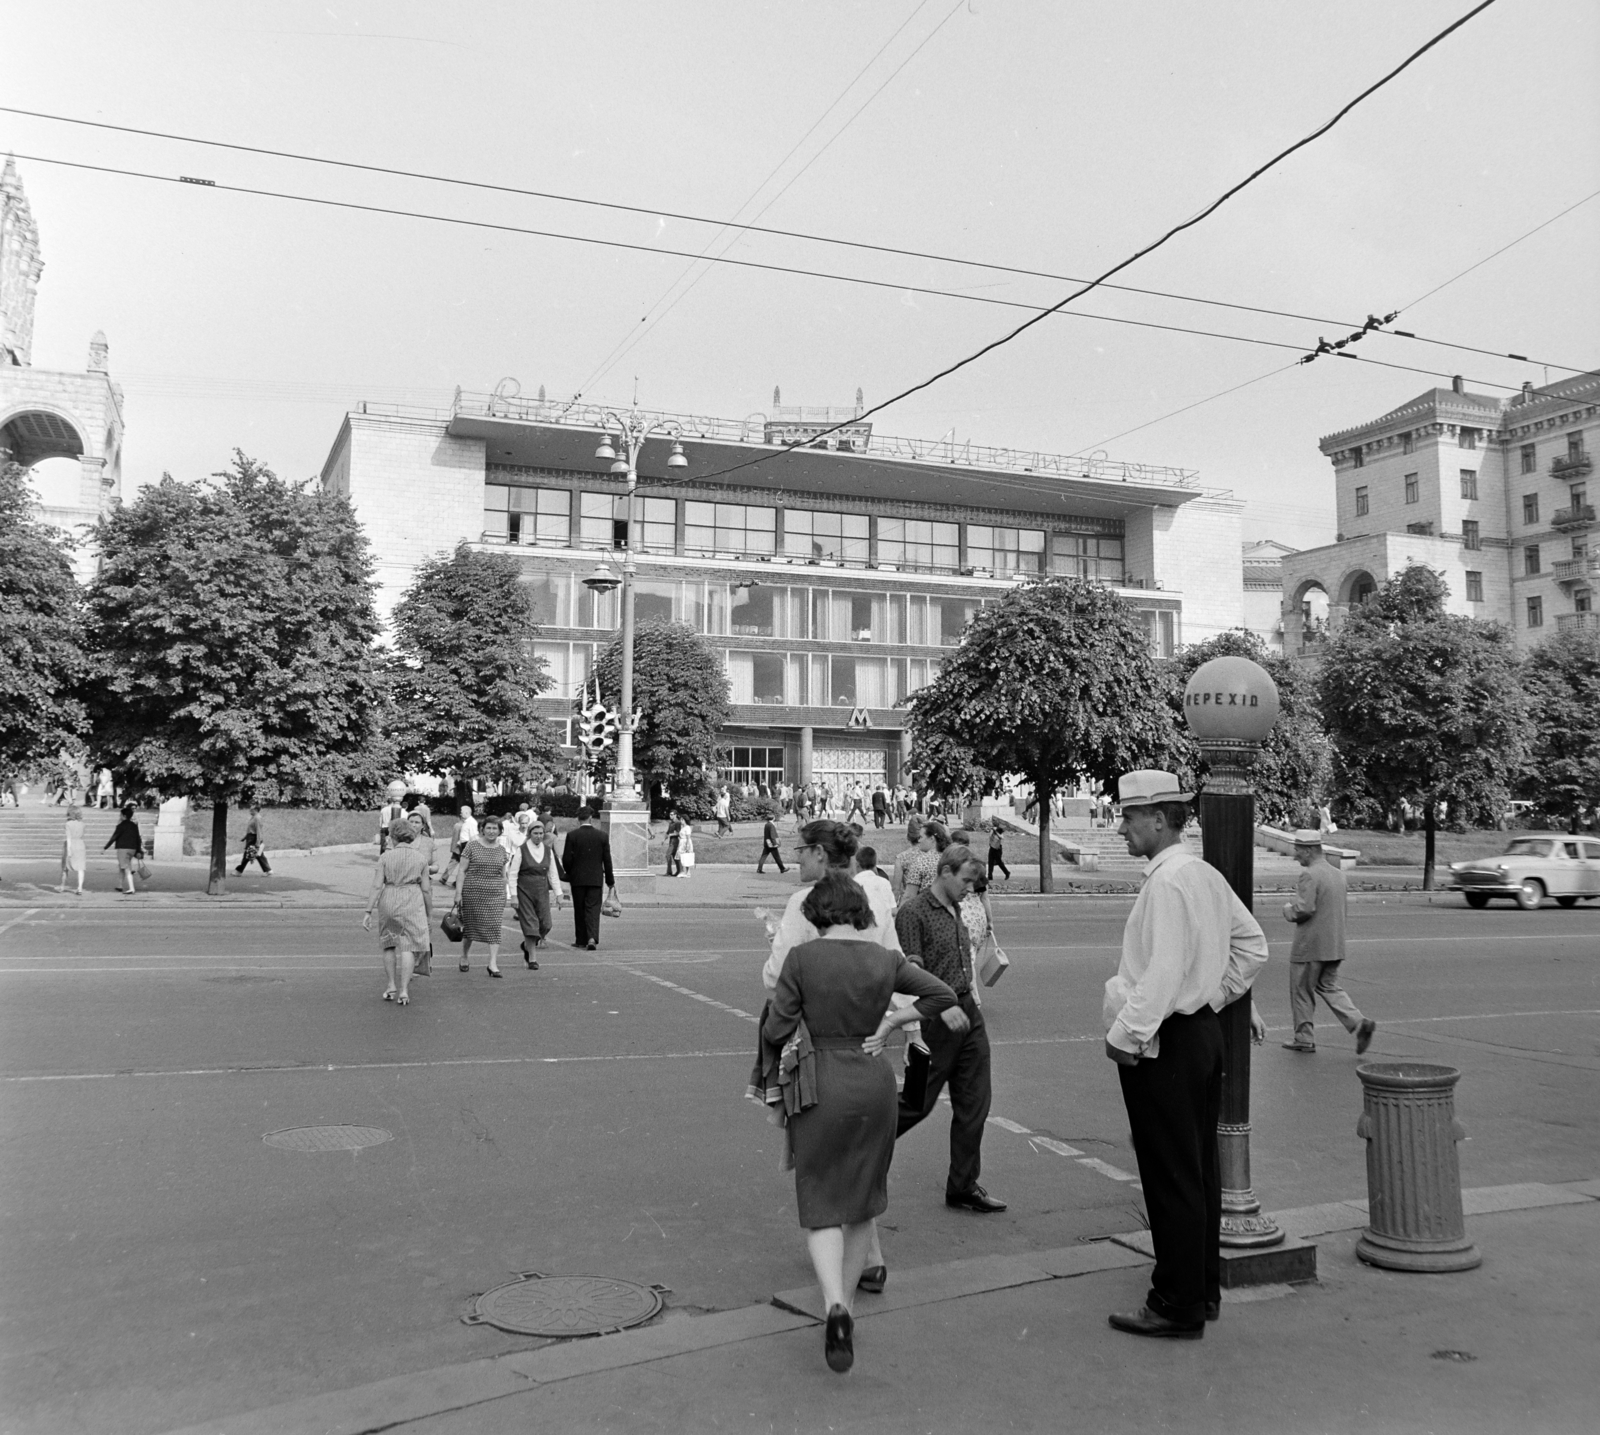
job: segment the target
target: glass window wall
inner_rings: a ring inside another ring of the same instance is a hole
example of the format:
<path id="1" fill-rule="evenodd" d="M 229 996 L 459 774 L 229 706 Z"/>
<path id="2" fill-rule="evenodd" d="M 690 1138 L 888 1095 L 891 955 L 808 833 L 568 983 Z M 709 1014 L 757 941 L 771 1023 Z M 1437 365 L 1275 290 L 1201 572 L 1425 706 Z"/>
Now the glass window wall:
<path id="1" fill-rule="evenodd" d="M 565 573 L 533 573 L 524 575 L 523 579 L 533 605 L 536 622 L 543 626 L 567 627 L 572 625 L 570 597 L 571 591 L 571 577 Z"/>
<path id="2" fill-rule="evenodd" d="M 625 514 L 618 496 L 607 493 L 583 492 L 580 496 L 580 517 L 579 538 L 581 546 L 588 548 L 619 548 L 625 545 Z"/>
<path id="3" fill-rule="evenodd" d="M 1021 572 L 1037 574 L 1043 570 L 1045 535 L 1043 530 L 969 524 L 967 530 L 967 562 L 970 567 L 988 569 L 998 574 Z"/>
<path id="4" fill-rule="evenodd" d="M 959 566 L 959 528 L 958 524 L 883 517 L 878 523 L 877 562 L 918 571 L 934 571 L 955 572 Z"/>
<path id="5" fill-rule="evenodd" d="M 775 552 L 776 530 L 776 509 L 762 506 L 685 501 L 684 552 L 695 555 L 734 554 L 771 555 Z"/>
<path id="6" fill-rule="evenodd" d="M 788 702 L 786 683 L 788 664 L 784 653 L 729 651 L 728 656 L 728 671 L 730 683 L 730 700 L 736 704 L 782 705 Z"/>
<path id="7" fill-rule="evenodd" d="M 641 516 L 641 529 L 638 546 L 647 550 L 671 554 L 676 551 L 676 500 L 668 498 L 644 497 L 637 500 Z"/>
<path id="8" fill-rule="evenodd" d="M 570 491 L 563 489 L 519 487 L 486 483 L 484 532 L 491 541 L 502 541 L 512 544 L 540 544 L 566 547 L 570 541 Z"/>
<path id="9" fill-rule="evenodd" d="M 869 519 L 867 515 L 785 508 L 783 553 L 787 556 L 803 559 L 865 565 L 869 559 Z"/>
<path id="10" fill-rule="evenodd" d="M 1051 543 L 1050 571 L 1056 574 L 1088 578 L 1119 585 L 1124 579 L 1124 547 L 1123 538 L 1054 533 Z"/>

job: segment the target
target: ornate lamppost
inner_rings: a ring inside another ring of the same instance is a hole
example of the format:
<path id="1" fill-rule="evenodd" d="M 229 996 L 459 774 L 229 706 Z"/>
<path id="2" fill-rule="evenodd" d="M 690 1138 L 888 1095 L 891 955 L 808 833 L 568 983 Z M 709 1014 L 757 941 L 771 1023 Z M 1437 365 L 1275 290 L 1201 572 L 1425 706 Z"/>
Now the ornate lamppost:
<path id="1" fill-rule="evenodd" d="M 627 535 L 621 578 L 603 560 L 583 583 L 598 594 L 622 586 L 622 647 L 616 771 L 612 799 L 605 812 L 605 825 L 611 840 L 614 867 L 620 872 L 648 872 L 648 801 L 639 790 L 634 764 L 635 713 L 633 695 L 636 556 L 641 525 L 637 510 L 638 460 L 645 443 L 652 438 L 672 441 L 665 465 L 670 469 L 686 468 L 681 426 L 670 420 L 648 420 L 633 409 L 625 415 L 606 409 L 601 418 L 602 437 L 594 457 L 610 463 L 611 473 L 626 476 Z"/>
<path id="2" fill-rule="evenodd" d="M 1185 715 L 1210 767 L 1198 804 L 1204 860 L 1219 869 L 1246 908 L 1253 908 L 1254 795 L 1249 772 L 1279 715 L 1279 696 L 1271 677 L 1260 665 L 1240 656 L 1220 656 L 1201 665 L 1190 679 L 1185 692 Z M 1223 1087 L 1218 1126 L 1218 1152 L 1222 1201 L 1221 1245 L 1245 1249 L 1283 1243 L 1285 1233 L 1264 1213 L 1252 1187 L 1250 1164 L 1250 993 L 1244 994 L 1220 1012 L 1224 1051 Z"/>

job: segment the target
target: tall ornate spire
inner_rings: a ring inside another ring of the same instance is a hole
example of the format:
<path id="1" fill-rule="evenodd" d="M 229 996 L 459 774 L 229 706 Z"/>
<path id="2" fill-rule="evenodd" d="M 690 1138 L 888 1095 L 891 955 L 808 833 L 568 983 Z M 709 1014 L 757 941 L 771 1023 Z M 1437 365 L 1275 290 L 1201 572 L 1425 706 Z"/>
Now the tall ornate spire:
<path id="1" fill-rule="evenodd" d="M 44 265 L 39 252 L 39 234 L 12 155 L 7 157 L 0 178 L 0 366 L 30 366 L 35 303 L 38 281 Z"/>

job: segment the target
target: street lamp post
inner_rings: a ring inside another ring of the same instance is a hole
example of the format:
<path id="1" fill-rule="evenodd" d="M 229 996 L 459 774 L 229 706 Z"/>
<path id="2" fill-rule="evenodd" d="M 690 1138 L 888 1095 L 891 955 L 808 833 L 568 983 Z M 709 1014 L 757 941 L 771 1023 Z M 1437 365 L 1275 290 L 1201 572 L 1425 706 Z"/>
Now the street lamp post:
<path id="1" fill-rule="evenodd" d="M 1221 872 L 1246 908 L 1253 908 L 1254 794 L 1249 772 L 1278 716 L 1279 696 L 1271 677 L 1258 664 L 1239 656 L 1222 656 L 1202 664 L 1190 679 L 1185 692 L 1185 715 L 1210 767 L 1198 804 L 1205 860 Z M 1223 1088 L 1218 1126 L 1218 1155 L 1222 1201 L 1221 1243 L 1224 1247 L 1249 1248 L 1279 1245 L 1285 1235 L 1270 1216 L 1264 1214 L 1252 1187 L 1250 1164 L 1250 993 L 1225 1006 L 1220 1015 L 1224 1056 Z"/>
<path id="2" fill-rule="evenodd" d="M 601 418 L 602 436 L 594 457 L 610 463 L 611 473 L 625 476 L 627 533 L 622 569 L 621 674 L 616 769 L 612 799 L 606 810 L 606 827 L 612 838 L 613 863 L 619 872 L 648 871 L 648 799 L 640 792 L 634 764 L 635 711 L 633 693 L 636 557 L 641 529 L 637 511 L 638 460 L 645 443 L 653 437 L 672 440 L 666 465 L 670 470 L 687 467 L 678 423 L 670 420 L 647 420 L 634 409 L 624 415 L 607 409 Z M 614 571 L 603 561 L 584 583 L 595 592 L 610 591 L 619 585 Z"/>

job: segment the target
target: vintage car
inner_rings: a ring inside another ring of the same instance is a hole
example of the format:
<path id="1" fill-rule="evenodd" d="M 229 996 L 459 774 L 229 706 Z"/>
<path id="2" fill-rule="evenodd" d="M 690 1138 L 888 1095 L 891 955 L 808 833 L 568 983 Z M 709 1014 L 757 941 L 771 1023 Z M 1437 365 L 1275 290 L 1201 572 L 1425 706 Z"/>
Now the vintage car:
<path id="1" fill-rule="evenodd" d="M 1469 906 L 1484 908 L 1491 897 L 1510 897 L 1526 910 L 1538 908 L 1546 896 L 1553 897 L 1561 907 L 1571 907 L 1583 899 L 1600 899 L 1600 837 L 1557 833 L 1522 834 L 1513 838 L 1500 856 L 1450 864 L 1449 886 L 1462 891 Z"/>

